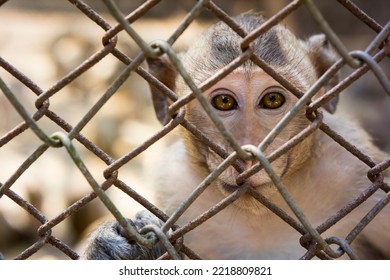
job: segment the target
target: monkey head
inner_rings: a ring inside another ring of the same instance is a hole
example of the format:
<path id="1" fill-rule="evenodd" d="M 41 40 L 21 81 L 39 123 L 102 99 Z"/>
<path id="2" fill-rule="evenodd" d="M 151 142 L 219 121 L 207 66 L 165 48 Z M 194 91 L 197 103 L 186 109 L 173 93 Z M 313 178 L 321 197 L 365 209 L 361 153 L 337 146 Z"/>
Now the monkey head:
<path id="1" fill-rule="evenodd" d="M 298 99 L 252 61 L 248 60 L 224 78 L 203 92 L 204 95 L 226 127 L 241 145 L 258 145 L 272 129 L 294 105 Z M 304 93 L 335 61 L 335 57 L 327 46 L 324 35 L 313 36 L 307 41 L 298 40 L 288 29 L 281 25 L 276 25 L 260 36 L 251 45 L 255 54 L 262 59 Z M 240 45 L 242 38 L 222 21 L 208 28 L 180 57 L 182 63 L 193 80 L 199 85 L 239 56 L 242 52 Z M 197 100 L 193 100 L 186 105 L 186 119 L 213 141 L 230 153 L 233 151 Z M 313 134 L 291 150 L 274 161 L 272 165 L 277 175 L 283 178 L 294 173 L 310 157 Z M 191 91 L 166 57 L 148 59 L 150 70 L 157 78 L 181 96 Z M 208 173 L 220 165 L 223 159 L 190 133 L 185 130 L 184 137 L 190 158 Z M 283 130 L 264 153 L 270 154 L 298 133 L 309 124 L 303 109 Z M 263 195 L 270 197 L 277 192 L 266 172 L 262 170 L 247 179 L 243 184 L 248 184 Z M 229 167 L 217 180 L 215 185 L 225 196 L 241 187 L 236 182 L 238 173 L 234 167 Z M 264 18 L 257 13 L 249 12 L 236 17 L 235 21 L 248 33 L 256 29 L 264 22 Z M 256 201 L 249 195 L 244 194 L 235 204 L 246 209 L 258 209 Z M 154 100 L 160 99 L 156 107 L 157 114 L 164 117 L 159 119 L 165 123 L 168 119 L 161 108 L 163 96 L 157 88 L 151 87 Z M 255 162 L 239 160 L 244 168 L 250 168 Z M 335 108 L 332 102 L 331 111 Z"/>

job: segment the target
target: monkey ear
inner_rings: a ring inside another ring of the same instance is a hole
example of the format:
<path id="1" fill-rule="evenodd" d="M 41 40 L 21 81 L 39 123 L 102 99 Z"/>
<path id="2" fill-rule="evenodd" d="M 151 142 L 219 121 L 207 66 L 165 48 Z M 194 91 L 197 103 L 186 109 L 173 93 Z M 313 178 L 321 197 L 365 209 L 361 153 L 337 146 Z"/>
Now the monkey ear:
<path id="1" fill-rule="evenodd" d="M 149 72 L 154 76 L 162 83 L 170 89 L 175 91 L 176 70 L 172 65 L 167 55 L 165 54 L 156 58 L 151 58 L 149 57 L 146 59 L 149 67 Z M 152 99 L 156 115 L 158 120 L 164 125 L 165 125 L 170 121 L 171 117 L 168 112 L 168 108 L 170 104 L 169 98 L 158 88 L 150 84 Z"/>
<path id="2" fill-rule="evenodd" d="M 315 68 L 318 77 L 322 76 L 338 59 L 337 55 L 331 48 L 324 34 L 318 34 L 310 37 L 306 42 L 309 52 L 309 56 Z M 336 96 L 327 103 L 324 107 L 329 113 L 335 113 L 338 101 L 338 96 Z M 326 92 L 339 83 L 340 78 L 338 73 L 328 81 L 324 88 Z"/>

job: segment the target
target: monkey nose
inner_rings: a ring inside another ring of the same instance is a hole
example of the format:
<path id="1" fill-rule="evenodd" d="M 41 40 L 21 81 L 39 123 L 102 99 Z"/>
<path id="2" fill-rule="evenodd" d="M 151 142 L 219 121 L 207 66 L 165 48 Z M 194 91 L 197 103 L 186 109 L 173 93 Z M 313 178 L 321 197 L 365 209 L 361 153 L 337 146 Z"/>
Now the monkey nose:
<path id="1" fill-rule="evenodd" d="M 244 160 L 240 158 L 236 160 L 236 162 L 243 170 L 247 169 L 247 161 Z"/>
<path id="2" fill-rule="evenodd" d="M 240 158 L 238 160 L 237 158 L 237 163 L 245 170 L 249 169 L 250 168 L 258 162 L 255 160 L 251 161 L 247 161 Z"/>

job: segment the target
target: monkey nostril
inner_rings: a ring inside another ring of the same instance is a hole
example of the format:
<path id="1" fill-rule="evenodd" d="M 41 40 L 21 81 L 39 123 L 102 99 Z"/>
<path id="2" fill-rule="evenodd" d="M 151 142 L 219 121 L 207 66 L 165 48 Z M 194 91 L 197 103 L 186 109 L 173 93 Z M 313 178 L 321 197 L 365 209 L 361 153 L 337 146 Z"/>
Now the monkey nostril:
<path id="1" fill-rule="evenodd" d="M 235 161 L 239 164 L 237 165 L 240 165 L 243 169 L 247 169 L 248 165 L 248 162 L 240 158 Z"/>
<path id="2" fill-rule="evenodd" d="M 255 160 L 251 161 L 247 161 L 240 158 L 235 161 L 241 166 L 243 170 L 249 169 L 251 167 L 256 164 L 257 161 Z"/>

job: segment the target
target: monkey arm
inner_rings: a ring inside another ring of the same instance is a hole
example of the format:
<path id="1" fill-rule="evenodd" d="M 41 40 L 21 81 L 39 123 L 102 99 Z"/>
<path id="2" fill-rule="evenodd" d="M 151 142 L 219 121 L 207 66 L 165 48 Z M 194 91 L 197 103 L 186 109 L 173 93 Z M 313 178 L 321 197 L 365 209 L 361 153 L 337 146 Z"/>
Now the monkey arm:
<path id="1" fill-rule="evenodd" d="M 150 249 L 143 246 L 130 239 L 127 235 L 127 233 L 117 221 L 110 221 L 102 224 L 91 234 L 88 240 L 84 251 L 80 259 L 99 260 L 127 260 L 156 259 L 162 255 L 166 251 L 159 241 L 154 247 Z M 137 229 L 138 231 L 146 225 L 155 224 L 153 225 L 161 226 L 161 221 L 156 218 L 156 217 L 145 211 L 142 211 L 137 213 L 134 221 L 127 219 L 130 225 Z"/>

